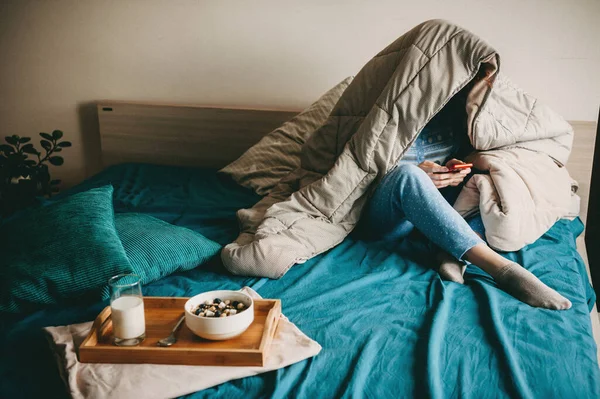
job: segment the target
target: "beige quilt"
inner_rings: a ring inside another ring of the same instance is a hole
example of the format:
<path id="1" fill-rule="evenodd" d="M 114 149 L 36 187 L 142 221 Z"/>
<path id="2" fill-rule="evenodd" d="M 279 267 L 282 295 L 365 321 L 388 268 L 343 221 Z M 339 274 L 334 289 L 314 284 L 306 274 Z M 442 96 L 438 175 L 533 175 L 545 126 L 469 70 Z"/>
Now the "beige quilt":
<path id="1" fill-rule="evenodd" d="M 570 153 L 573 136 L 572 128 L 564 119 L 513 84 L 500 73 L 500 56 L 490 45 L 475 35 L 447 21 L 433 20 L 422 23 L 397 39 L 366 64 L 344 92 L 324 124 L 313 133 L 302 148 L 300 167 L 282 179 L 270 193 L 252 208 L 238 211 L 241 233 L 235 242 L 226 246 L 222 252 L 223 264 L 234 274 L 279 278 L 291 267 L 327 250 L 340 243 L 354 228 L 371 193 L 384 176 L 394 168 L 425 125 L 459 91 L 471 83 L 467 102 L 468 134 L 475 151 L 470 158 L 479 169 L 490 173 L 472 177 L 459 196 L 455 208 L 464 216 L 480 210 L 486 230 L 486 238 L 492 247 L 505 251 L 517 250 L 537 239 L 559 219 L 577 214 L 577 202 L 572 190 L 573 182 L 564 166 Z"/>

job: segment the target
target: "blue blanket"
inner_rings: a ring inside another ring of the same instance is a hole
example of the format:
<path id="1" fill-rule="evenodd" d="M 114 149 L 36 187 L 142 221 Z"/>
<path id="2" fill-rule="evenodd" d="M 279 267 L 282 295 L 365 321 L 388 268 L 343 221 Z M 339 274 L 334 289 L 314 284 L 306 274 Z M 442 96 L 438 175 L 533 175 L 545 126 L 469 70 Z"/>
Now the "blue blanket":
<path id="1" fill-rule="evenodd" d="M 251 287 L 267 298 L 281 298 L 284 312 L 300 329 L 323 346 L 322 352 L 313 358 L 280 370 L 227 383 L 188 396 L 192 398 L 314 397 L 451 397 L 600 398 L 600 378 L 589 314 L 595 300 L 582 260 L 576 251 L 575 238 L 582 232 L 582 222 L 560 220 L 537 242 L 517 252 L 504 255 L 521 264 L 572 301 L 572 310 L 558 312 L 531 308 L 500 290 L 488 275 L 476 267 L 468 266 L 464 285 L 442 281 L 436 272 L 424 266 L 428 258 L 419 240 L 408 240 L 396 245 L 379 242 L 365 242 L 351 236 L 334 249 L 292 269 L 280 280 L 229 276 L 217 260 L 195 270 L 165 278 L 144 288 L 145 296 L 190 296 L 206 290 Z M 210 171 L 145 165 L 125 165 L 110 168 L 63 195 L 110 183 L 115 186 L 115 208 L 117 212 L 143 212 L 175 224 L 191 228 L 224 245 L 237 236 L 236 209 L 253 205 L 257 196 Z M 20 319 L 2 320 L 0 327 L 0 397 L 61 397 L 66 395 L 41 327 L 93 320 L 105 303 L 47 309 Z"/>

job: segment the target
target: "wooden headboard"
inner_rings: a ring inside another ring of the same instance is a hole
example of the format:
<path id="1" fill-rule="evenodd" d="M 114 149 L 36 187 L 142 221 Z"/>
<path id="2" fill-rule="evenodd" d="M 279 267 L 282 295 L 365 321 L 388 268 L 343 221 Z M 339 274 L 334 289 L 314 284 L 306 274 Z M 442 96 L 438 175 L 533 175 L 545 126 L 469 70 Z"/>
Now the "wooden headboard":
<path id="1" fill-rule="evenodd" d="M 267 133 L 295 115 L 297 111 L 236 109 L 198 106 L 106 101 L 98 103 L 98 109 L 103 161 L 104 166 L 127 162 L 139 162 L 186 166 L 214 167 L 219 169 L 234 160 Z M 571 122 L 575 132 L 573 150 L 567 166 L 572 177 L 580 183 L 579 194 L 581 198 L 581 219 L 585 222 L 587 215 L 596 133 L 596 122 Z M 595 286 L 600 287 L 600 265 L 596 264 L 594 272 L 596 282 Z M 580 253 L 587 259 L 582 235 L 579 241 Z"/>
<path id="2" fill-rule="evenodd" d="M 234 160 L 266 134 L 298 113 L 293 111 L 241 109 L 126 102 L 103 101 L 98 104 L 98 111 L 102 151 L 103 167 L 126 162 L 137 162 L 158 164 L 220 168 Z"/>

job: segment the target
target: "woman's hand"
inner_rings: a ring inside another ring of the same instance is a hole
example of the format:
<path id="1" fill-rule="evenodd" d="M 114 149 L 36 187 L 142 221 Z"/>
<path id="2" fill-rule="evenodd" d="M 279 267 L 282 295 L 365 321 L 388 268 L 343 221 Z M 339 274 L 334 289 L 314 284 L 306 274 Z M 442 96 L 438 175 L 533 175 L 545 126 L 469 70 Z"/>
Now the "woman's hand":
<path id="1" fill-rule="evenodd" d="M 455 172 L 451 172 L 448 167 L 458 164 L 463 164 L 464 162 L 456 159 L 452 159 L 446 163 L 446 166 L 442 166 L 431 161 L 425 161 L 417 166 L 423 170 L 424 170 L 438 189 L 450 186 L 458 186 L 470 172 L 470 168 L 465 169 Z"/>

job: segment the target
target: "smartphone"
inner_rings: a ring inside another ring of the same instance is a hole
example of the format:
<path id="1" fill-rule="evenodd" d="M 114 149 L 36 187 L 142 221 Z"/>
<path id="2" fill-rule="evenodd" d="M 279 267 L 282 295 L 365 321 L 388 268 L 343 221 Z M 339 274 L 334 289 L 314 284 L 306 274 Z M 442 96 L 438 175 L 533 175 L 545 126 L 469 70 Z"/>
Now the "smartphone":
<path id="1" fill-rule="evenodd" d="M 451 167 L 448 168 L 451 172 L 463 170 L 463 169 L 467 169 L 473 167 L 473 164 L 471 163 L 466 163 L 464 164 L 456 164 Z"/>

